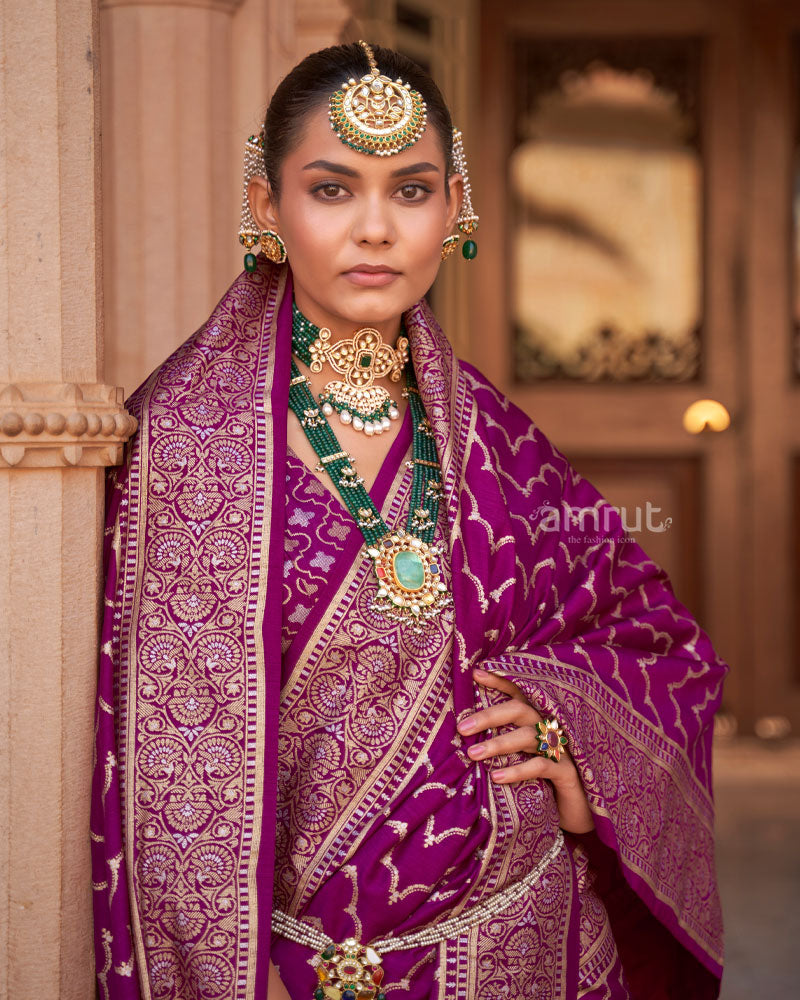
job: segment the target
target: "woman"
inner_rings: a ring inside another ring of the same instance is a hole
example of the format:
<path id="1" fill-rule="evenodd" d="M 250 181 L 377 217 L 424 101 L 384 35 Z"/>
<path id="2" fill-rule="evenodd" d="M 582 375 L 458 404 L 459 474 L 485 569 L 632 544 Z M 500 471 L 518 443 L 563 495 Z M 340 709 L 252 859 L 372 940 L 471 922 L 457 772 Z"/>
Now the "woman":
<path id="1" fill-rule="evenodd" d="M 458 237 L 476 228 L 461 142 L 440 93 L 426 72 L 397 53 L 361 42 L 314 52 L 289 73 L 272 98 L 261 138 L 248 142 L 241 240 L 254 254 L 208 320 L 128 401 L 140 425 L 122 468 L 109 479 L 106 604 L 98 697 L 93 834 L 96 950 L 100 997 L 356 998 L 714 997 L 721 971 L 721 927 L 714 866 L 709 737 L 725 668 L 658 568 L 626 537 L 617 515 L 522 413 L 473 367 L 456 359 L 423 298 Z"/>

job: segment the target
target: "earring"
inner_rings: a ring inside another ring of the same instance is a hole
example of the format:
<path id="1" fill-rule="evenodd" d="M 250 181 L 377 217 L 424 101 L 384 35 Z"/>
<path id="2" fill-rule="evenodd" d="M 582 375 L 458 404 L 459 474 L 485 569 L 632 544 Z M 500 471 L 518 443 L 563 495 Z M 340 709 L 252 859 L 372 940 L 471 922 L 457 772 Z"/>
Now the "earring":
<path id="1" fill-rule="evenodd" d="M 259 241 L 262 249 L 266 256 L 272 261 L 277 264 L 284 263 L 287 259 L 287 254 L 285 245 L 282 239 L 278 233 L 272 230 L 264 230 L 260 232 Z"/>
<path id="2" fill-rule="evenodd" d="M 243 188 L 241 218 L 239 233 L 239 242 L 246 250 L 244 261 L 245 270 L 249 273 L 256 271 L 257 263 L 255 254 L 251 252 L 253 248 L 260 240 L 260 229 L 251 212 L 248 195 L 248 189 L 251 179 L 256 176 L 263 177 L 265 173 L 263 156 L 264 140 L 263 126 L 258 136 L 254 135 L 249 136 L 245 146 L 243 170 Z"/>
<path id="3" fill-rule="evenodd" d="M 442 243 L 441 260 L 445 260 L 454 253 L 460 240 L 459 235 L 454 234 L 445 238 Z"/>
<path id="4" fill-rule="evenodd" d="M 453 158 L 456 171 L 462 175 L 464 186 L 464 196 L 461 210 L 457 223 L 459 230 L 466 235 L 474 233 L 478 226 L 479 217 L 474 211 L 471 200 L 471 185 L 469 179 L 461 132 L 454 128 L 453 133 Z M 469 261 L 477 256 L 477 245 L 475 241 L 467 238 L 462 247 L 462 256 Z"/>

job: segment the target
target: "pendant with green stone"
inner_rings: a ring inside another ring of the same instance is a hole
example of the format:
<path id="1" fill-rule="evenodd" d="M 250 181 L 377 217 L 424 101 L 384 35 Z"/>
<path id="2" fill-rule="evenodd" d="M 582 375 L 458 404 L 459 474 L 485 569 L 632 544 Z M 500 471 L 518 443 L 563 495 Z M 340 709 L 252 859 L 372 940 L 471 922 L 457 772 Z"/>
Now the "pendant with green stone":
<path id="1" fill-rule="evenodd" d="M 412 533 L 400 529 L 385 536 L 376 544 L 367 548 L 379 586 L 376 598 L 376 604 L 380 610 L 390 612 L 392 616 L 403 620 L 432 617 L 453 601 L 442 578 L 438 548 L 423 541 Z"/>

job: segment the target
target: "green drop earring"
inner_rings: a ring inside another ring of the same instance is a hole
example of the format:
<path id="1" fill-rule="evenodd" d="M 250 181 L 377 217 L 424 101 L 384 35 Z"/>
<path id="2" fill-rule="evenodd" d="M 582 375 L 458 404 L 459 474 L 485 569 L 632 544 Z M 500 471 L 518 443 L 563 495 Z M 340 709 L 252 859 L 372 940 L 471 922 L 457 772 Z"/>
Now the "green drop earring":
<path id="1" fill-rule="evenodd" d="M 258 244 L 268 259 L 279 265 L 287 260 L 286 246 L 278 233 L 269 229 L 261 230 L 251 211 L 248 194 L 250 182 L 254 177 L 265 177 L 264 156 L 265 136 L 263 126 L 258 135 L 250 135 L 247 140 L 244 154 L 241 222 L 239 232 L 239 242 L 247 251 L 244 256 L 244 268 L 249 273 L 255 272 L 257 265 L 257 258 L 253 250 Z"/>
<path id="2" fill-rule="evenodd" d="M 453 132 L 453 158 L 456 171 L 462 175 L 464 187 L 464 194 L 462 208 L 457 221 L 457 226 L 460 231 L 468 236 L 474 233 L 478 226 L 479 217 L 474 211 L 471 200 L 471 187 L 463 145 L 462 133 L 454 127 Z M 471 239 L 466 239 L 462 246 L 462 254 L 465 260 L 471 260 L 475 258 L 478 252 L 477 243 Z"/>
<path id="3" fill-rule="evenodd" d="M 264 176 L 265 171 L 263 158 L 264 132 L 263 127 L 258 135 L 249 135 L 245 146 L 243 170 L 243 183 L 241 221 L 239 232 L 239 241 L 246 251 L 244 258 L 244 268 L 249 273 L 253 273 L 256 269 L 257 264 L 255 255 L 252 251 L 261 238 L 261 232 L 251 212 L 248 195 L 248 190 L 251 179 L 255 176 Z"/>

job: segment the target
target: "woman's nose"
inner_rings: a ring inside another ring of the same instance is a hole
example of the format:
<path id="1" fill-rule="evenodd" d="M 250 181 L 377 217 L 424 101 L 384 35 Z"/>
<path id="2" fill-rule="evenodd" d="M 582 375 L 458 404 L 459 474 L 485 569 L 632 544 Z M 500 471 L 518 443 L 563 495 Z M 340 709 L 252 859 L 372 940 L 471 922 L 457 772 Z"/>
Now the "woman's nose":
<path id="1" fill-rule="evenodd" d="M 391 215 L 390 206 L 386 205 L 384 198 L 365 198 L 359 209 L 358 215 L 354 225 L 353 235 L 356 242 L 360 243 L 364 242 L 376 245 L 394 242 L 395 234 L 394 224 Z"/>

